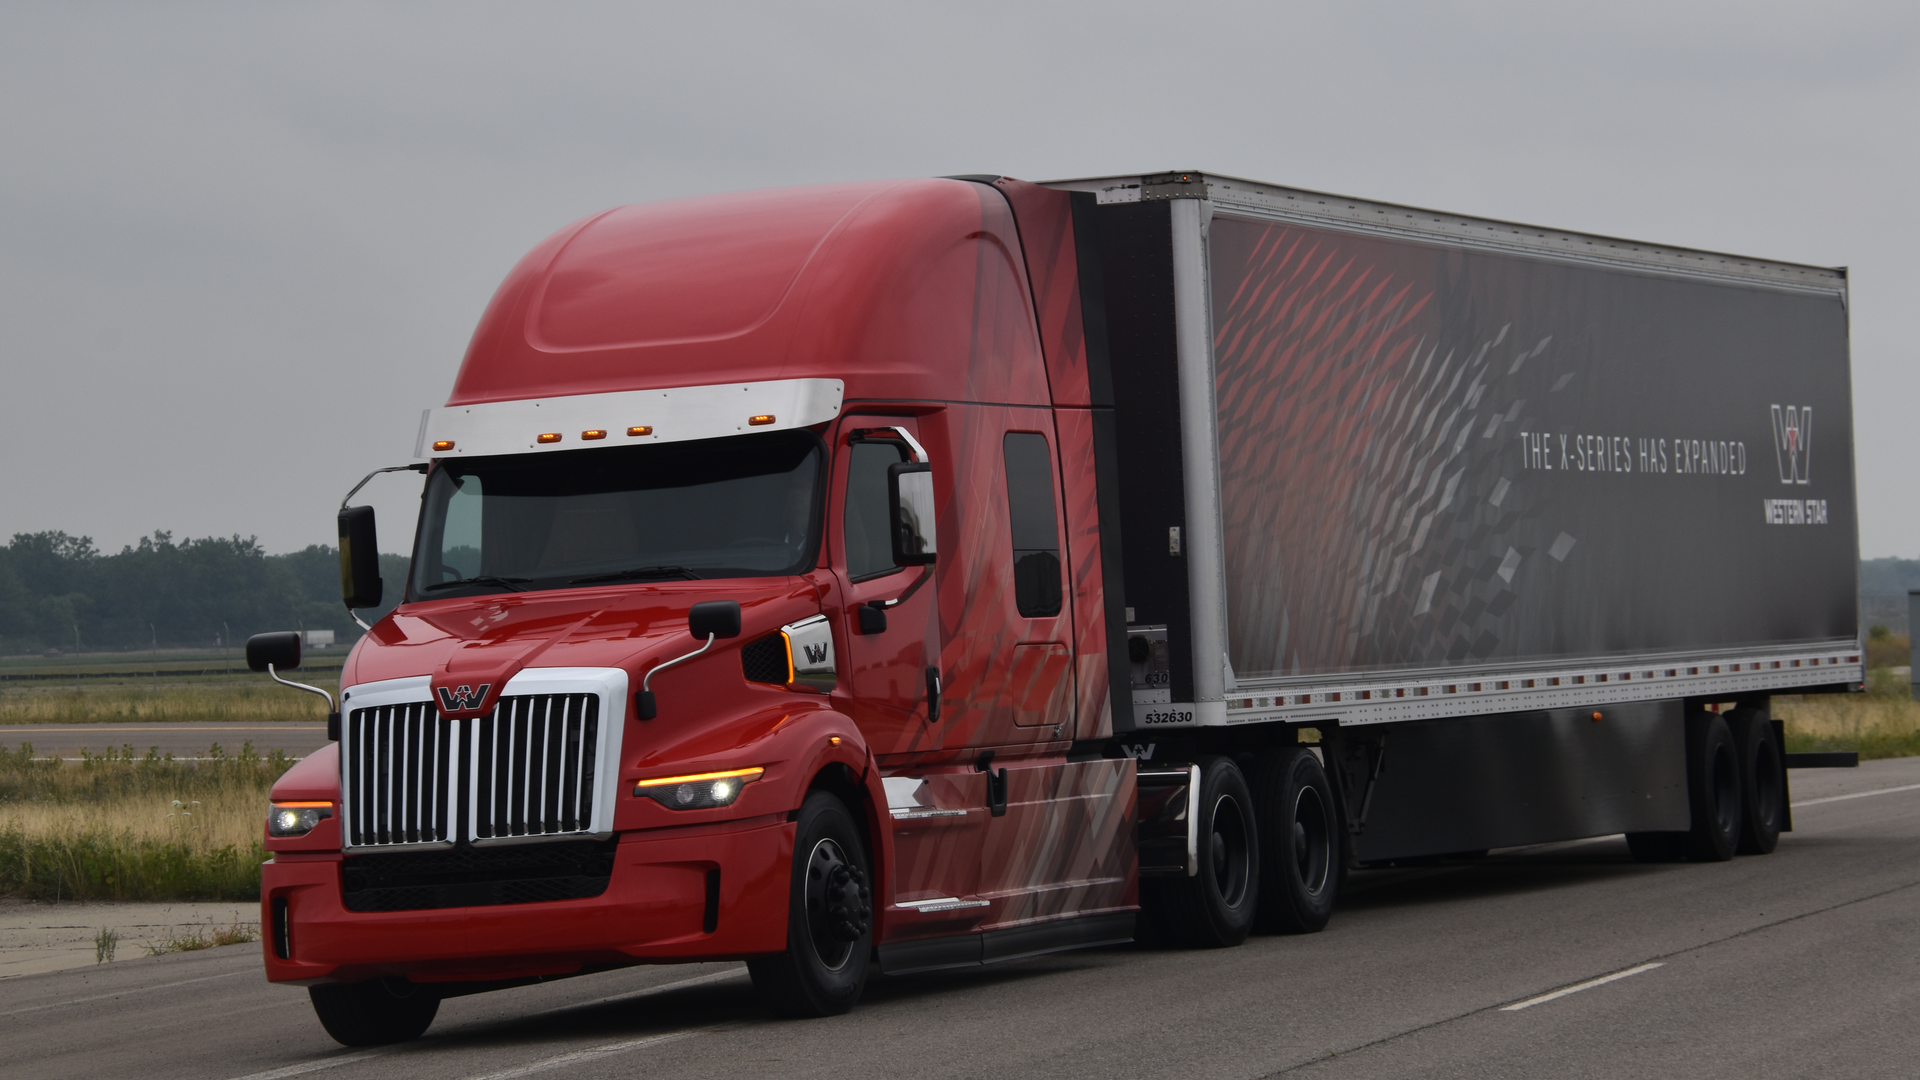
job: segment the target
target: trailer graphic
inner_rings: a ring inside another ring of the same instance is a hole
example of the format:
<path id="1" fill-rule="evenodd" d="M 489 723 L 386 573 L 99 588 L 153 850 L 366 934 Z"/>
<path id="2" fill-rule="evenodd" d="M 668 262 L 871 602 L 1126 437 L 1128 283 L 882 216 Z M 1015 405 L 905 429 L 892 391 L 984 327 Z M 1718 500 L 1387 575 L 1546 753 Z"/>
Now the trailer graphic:
<path id="1" fill-rule="evenodd" d="M 372 510 L 341 504 L 342 593 L 352 609 L 404 592 L 346 660 L 330 746 L 275 785 L 262 897 L 267 977 L 305 985 L 328 1032 L 355 1046 L 417 1037 L 445 997 L 630 964 L 742 958 L 774 1010 L 808 1017 L 852 1008 L 870 972 L 932 971 L 1133 939 L 1143 924 L 1194 947 L 1325 926 L 1349 867 L 1622 832 L 1640 859 L 1719 859 L 1771 850 L 1788 821 L 1782 745 L 1768 695 L 1859 688 L 1851 456 L 1827 451 L 1818 481 L 1806 467 L 1813 408 L 1828 446 L 1851 444 L 1844 273 L 1418 211 L 1194 172 L 1035 184 L 989 176 L 799 188 L 619 208 L 561 229 L 514 267 L 482 317 L 445 405 L 426 410 L 414 435 L 423 502 L 407 581 L 381 582 Z M 297 634 L 250 641 L 250 662 L 278 678 L 300 661 Z M 1773 438 L 1792 501 L 1746 458 Z"/>

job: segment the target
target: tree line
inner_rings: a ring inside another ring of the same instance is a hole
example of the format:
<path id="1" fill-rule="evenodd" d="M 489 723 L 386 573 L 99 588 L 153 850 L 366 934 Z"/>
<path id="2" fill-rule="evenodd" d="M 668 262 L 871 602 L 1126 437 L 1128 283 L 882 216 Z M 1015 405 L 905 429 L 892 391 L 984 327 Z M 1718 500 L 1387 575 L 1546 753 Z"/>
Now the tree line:
<path id="1" fill-rule="evenodd" d="M 97 549 L 90 538 L 54 531 L 16 534 L 0 552 L 0 654 L 140 649 L 150 647 L 212 647 L 226 640 L 237 645 L 256 632 L 293 629 L 334 630 L 337 642 L 351 642 L 361 633 L 341 604 L 337 555 L 333 546 L 315 545 L 279 556 L 266 553 L 254 537 L 209 537 L 175 542 L 170 532 L 158 531 L 111 555 Z M 369 623 L 398 601 L 408 564 L 405 556 L 381 555 L 386 608 L 360 613 Z"/>

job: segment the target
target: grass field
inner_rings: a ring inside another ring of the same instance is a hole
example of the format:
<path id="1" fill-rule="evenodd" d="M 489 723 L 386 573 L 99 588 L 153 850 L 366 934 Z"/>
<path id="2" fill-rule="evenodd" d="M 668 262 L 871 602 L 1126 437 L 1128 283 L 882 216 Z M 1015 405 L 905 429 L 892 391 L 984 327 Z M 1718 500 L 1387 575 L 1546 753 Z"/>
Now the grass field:
<path id="1" fill-rule="evenodd" d="M 0 725 L 142 721 L 324 721 L 326 708 L 318 696 L 276 685 L 265 676 L 244 672 L 234 675 L 88 678 L 78 684 L 40 681 L 0 683 Z M 288 677 L 337 692 L 338 671 L 291 672 Z"/>
<path id="2" fill-rule="evenodd" d="M 266 855 L 261 840 L 269 786 L 292 762 L 278 753 L 262 758 L 247 745 L 235 756 L 210 749 L 204 761 L 180 762 L 154 755 L 137 756 L 130 747 L 70 763 L 33 758 L 30 746 L 0 754 L 0 894 L 39 900 L 232 900 L 258 897 L 259 867 Z"/>
<path id="3" fill-rule="evenodd" d="M 1773 698 L 1772 714 L 1785 722 L 1788 752 L 1857 750 L 1863 760 L 1920 755 L 1920 702 L 1913 701 L 1906 673 L 1879 667 L 1870 673 L 1868 693 Z"/>

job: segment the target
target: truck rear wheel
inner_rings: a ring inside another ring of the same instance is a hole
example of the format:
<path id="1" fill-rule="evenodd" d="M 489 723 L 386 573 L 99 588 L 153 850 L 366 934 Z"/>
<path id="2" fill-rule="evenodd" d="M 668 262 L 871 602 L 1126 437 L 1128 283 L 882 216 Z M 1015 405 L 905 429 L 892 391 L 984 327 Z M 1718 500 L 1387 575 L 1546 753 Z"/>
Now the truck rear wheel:
<path id="1" fill-rule="evenodd" d="M 430 989 L 412 984 L 404 979 L 381 979 L 357 983 L 309 986 L 310 1001 L 327 1034 L 345 1046 L 376 1046 L 409 1041 L 423 1035 L 435 1017 L 441 999 Z"/>
<path id="2" fill-rule="evenodd" d="M 1736 708 L 1726 716 L 1740 767 L 1742 814 L 1737 850 L 1739 854 L 1768 854 L 1775 849 L 1785 818 L 1785 783 L 1780 752 L 1768 714 L 1763 708 Z"/>
<path id="3" fill-rule="evenodd" d="M 1158 930 L 1178 943 L 1191 948 L 1231 947 L 1241 944 L 1250 933 L 1258 903 L 1260 879 L 1258 836 L 1253 799 L 1243 774 L 1235 762 L 1222 756 L 1199 759 L 1200 777 L 1199 809 L 1195 835 L 1198 871 L 1195 875 L 1142 879 L 1142 901 Z"/>
<path id="4" fill-rule="evenodd" d="M 1305 746 L 1263 751 L 1253 762 L 1250 779 L 1255 801 L 1261 846 L 1259 862 L 1261 873 L 1256 928 L 1267 933 L 1314 933 L 1324 928 L 1332 914 L 1339 887 L 1340 836 L 1330 783 L 1318 758 Z"/>
<path id="5" fill-rule="evenodd" d="M 1736 854 L 1741 830 L 1743 803 L 1740 757 L 1727 721 L 1715 713 L 1696 711 L 1686 717 L 1690 804 L 1692 813 L 1692 827 L 1688 835 L 1688 855 L 1697 861 L 1727 861 Z"/>
<path id="6" fill-rule="evenodd" d="M 785 953 L 747 961 L 754 988 L 768 1008 L 783 1016 L 810 1018 L 849 1012 L 863 991 L 872 950 L 872 898 L 865 851 L 852 816 L 843 803 L 825 791 L 810 793 L 798 814 L 788 917 L 788 947 Z"/>

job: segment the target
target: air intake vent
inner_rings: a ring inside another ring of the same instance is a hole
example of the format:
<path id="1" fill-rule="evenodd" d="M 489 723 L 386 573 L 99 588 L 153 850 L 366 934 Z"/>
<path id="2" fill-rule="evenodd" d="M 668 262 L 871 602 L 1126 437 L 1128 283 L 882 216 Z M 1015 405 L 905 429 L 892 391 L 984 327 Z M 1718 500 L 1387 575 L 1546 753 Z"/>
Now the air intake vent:
<path id="1" fill-rule="evenodd" d="M 786 644 L 780 634 L 774 634 L 742 646 L 741 655 L 744 676 L 747 681 L 785 685 L 790 677 Z"/>

